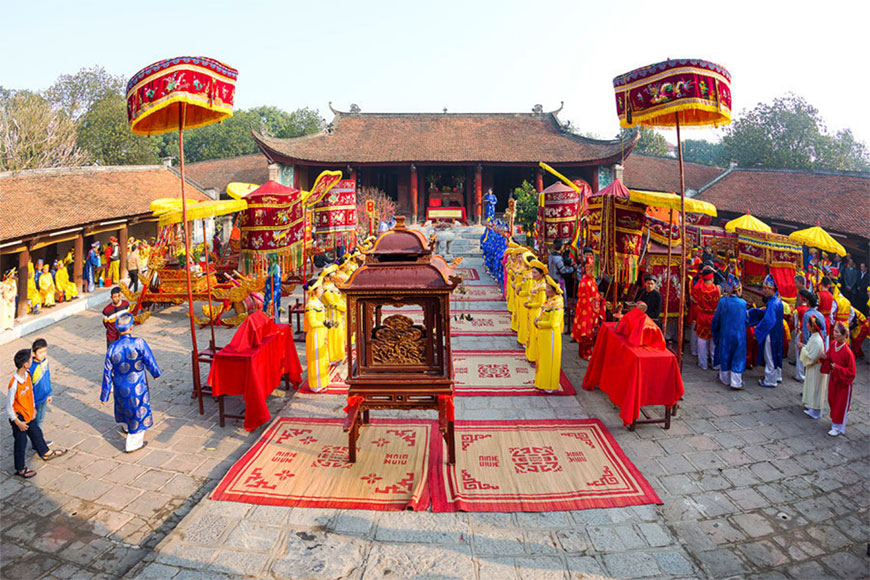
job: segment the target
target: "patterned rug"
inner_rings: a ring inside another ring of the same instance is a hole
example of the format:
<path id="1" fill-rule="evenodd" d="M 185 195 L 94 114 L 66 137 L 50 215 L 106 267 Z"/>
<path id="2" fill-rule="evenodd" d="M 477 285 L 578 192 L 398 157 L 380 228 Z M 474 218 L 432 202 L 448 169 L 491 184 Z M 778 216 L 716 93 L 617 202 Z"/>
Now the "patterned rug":
<path id="1" fill-rule="evenodd" d="M 376 420 L 361 429 L 358 441 L 357 464 L 347 463 L 347 434 L 342 430 L 343 419 L 294 418 L 278 418 L 250 450 L 233 466 L 212 494 L 212 499 L 267 505 L 351 509 L 389 510 L 426 509 L 430 503 L 428 483 L 433 457 L 440 454 L 440 438 L 436 422 L 423 420 Z"/>
<path id="2" fill-rule="evenodd" d="M 476 310 L 468 312 L 451 312 L 455 315 L 451 321 L 451 336 L 511 336 L 515 334 L 510 328 L 511 314 L 503 310 Z M 472 320 L 457 317 L 458 314 L 467 314 L 471 316 Z"/>
<path id="3" fill-rule="evenodd" d="M 457 459 L 455 467 L 439 461 L 440 468 L 433 470 L 431 492 L 434 512 L 472 511 L 479 512 L 530 512 L 618 507 L 662 502 L 650 485 L 625 455 L 602 423 L 596 419 L 578 420 L 532 420 L 508 422 L 496 421 L 457 421 L 455 430 Z M 442 448 L 441 457 L 447 452 Z"/>
<path id="4" fill-rule="evenodd" d="M 464 285 L 466 293 L 462 294 L 457 289 L 451 296 L 451 302 L 484 301 L 504 301 L 501 288 L 495 285 Z"/>
<path id="5" fill-rule="evenodd" d="M 561 392 L 546 395 L 534 388 L 534 367 L 526 359 L 523 350 L 515 351 L 453 351 L 454 379 L 454 391 L 456 396 L 546 396 L 575 395 L 576 391 L 563 370 L 560 377 Z M 327 394 L 347 395 L 348 386 L 343 380 L 347 375 L 345 364 L 332 368 L 330 383 L 326 390 Z M 300 389 L 301 393 L 310 393 L 306 381 Z"/>
<path id="6" fill-rule="evenodd" d="M 480 280 L 479 274 L 475 268 L 469 268 L 456 268 L 455 270 L 457 274 L 461 276 L 464 280 L 469 281 L 475 281 Z"/>

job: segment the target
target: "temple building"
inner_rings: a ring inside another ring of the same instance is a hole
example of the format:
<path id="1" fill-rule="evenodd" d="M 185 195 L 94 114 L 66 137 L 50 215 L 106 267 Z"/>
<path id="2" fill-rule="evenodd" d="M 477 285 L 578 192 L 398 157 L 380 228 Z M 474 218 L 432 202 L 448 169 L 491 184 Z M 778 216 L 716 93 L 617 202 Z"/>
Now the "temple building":
<path id="1" fill-rule="evenodd" d="M 636 143 L 636 133 L 623 140 L 598 140 L 575 135 L 558 118 L 559 110 L 547 112 L 538 104 L 531 113 L 437 113 L 362 113 L 353 105 L 350 112 L 338 111 L 329 106 L 335 117 L 323 132 L 302 137 L 280 139 L 254 132 L 253 137 L 270 164 L 270 178 L 293 187 L 308 188 L 323 169 L 338 169 L 357 182 L 357 188 L 376 187 L 396 201 L 399 212 L 416 220 L 423 220 L 431 208 L 453 208 L 470 222 L 480 219 L 482 195 L 491 187 L 498 200 L 496 212 L 505 211 L 510 192 L 528 180 L 539 191 L 556 180 L 537 166 L 544 161 L 571 179 L 582 178 L 596 191 L 610 183 L 614 176 L 614 168 L 628 156 Z"/>

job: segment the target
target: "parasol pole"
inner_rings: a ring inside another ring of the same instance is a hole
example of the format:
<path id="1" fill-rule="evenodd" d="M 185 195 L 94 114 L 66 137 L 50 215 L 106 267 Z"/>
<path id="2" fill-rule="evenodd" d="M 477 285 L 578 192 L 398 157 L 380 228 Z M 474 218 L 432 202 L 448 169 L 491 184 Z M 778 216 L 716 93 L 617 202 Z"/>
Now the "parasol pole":
<path id="1" fill-rule="evenodd" d="M 209 309 L 209 316 L 208 314 L 211 336 L 210 348 L 213 352 L 215 350 L 214 315 L 215 315 L 212 302 L 212 289 L 210 283 L 210 265 L 208 244 L 205 220 L 202 220 L 202 224 L 204 251 L 205 256 L 207 293 Z"/>
<path id="2" fill-rule="evenodd" d="M 683 254 L 680 264 L 680 281 L 681 285 L 680 300 L 680 308 L 678 316 L 678 330 L 677 351 L 678 365 L 682 373 L 684 323 L 685 305 L 687 289 L 686 288 L 686 258 L 685 254 L 686 240 L 685 197 L 685 183 L 683 159 L 680 131 L 679 113 L 675 112 L 675 120 L 680 178 L 680 222 L 681 242 L 683 250 Z"/>
<path id="3" fill-rule="evenodd" d="M 668 249 L 667 260 L 665 270 L 665 298 L 664 311 L 663 326 L 662 330 L 666 341 L 667 339 L 667 331 L 669 311 L 670 278 L 672 254 L 673 212 L 674 214 L 673 207 L 669 211 L 668 236 Z"/>
<path id="4" fill-rule="evenodd" d="M 184 225 L 185 267 L 187 282 L 187 288 L 192 347 L 192 353 L 193 369 L 195 384 L 199 385 L 198 351 L 193 306 L 193 300 L 190 261 L 192 257 L 190 229 L 187 219 L 184 167 L 184 152 L 183 139 L 184 117 L 186 110 L 186 103 L 181 103 L 179 109 L 179 154 L 182 200 L 182 220 Z M 204 414 L 201 386 L 196 394 L 199 400 L 199 408 L 200 414 Z"/>

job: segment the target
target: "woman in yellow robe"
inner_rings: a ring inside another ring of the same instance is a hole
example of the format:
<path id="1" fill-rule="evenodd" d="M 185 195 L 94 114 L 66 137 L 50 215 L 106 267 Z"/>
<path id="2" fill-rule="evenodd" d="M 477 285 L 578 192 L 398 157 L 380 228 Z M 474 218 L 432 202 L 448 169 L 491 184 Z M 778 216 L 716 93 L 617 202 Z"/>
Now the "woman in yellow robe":
<path id="1" fill-rule="evenodd" d="M 331 265 L 324 270 L 322 275 L 324 291 L 322 300 L 326 307 L 328 319 L 332 323 L 328 331 L 329 354 L 330 364 L 338 364 L 344 361 L 346 356 L 345 347 L 346 335 L 344 322 L 346 310 L 346 301 L 336 284 L 338 280 L 335 275 L 339 266 Z"/>
<path id="2" fill-rule="evenodd" d="M 545 293 L 546 282 L 544 278 L 548 273 L 547 266 L 538 260 L 534 260 L 531 264 L 532 268 L 532 281 L 529 292 L 529 298 L 525 305 L 527 309 L 528 322 L 527 324 L 529 336 L 526 346 L 525 353 L 528 361 L 534 363 L 537 359 L 537 352 L 538 348 L 537 339 L 537 329 L 534 322 L 540 315 L 541 308 L 546 300 Z"/>
<path id="3" fill-rule="evenodd" d="M 33 263 L 29 261 L 28 266 L 27 295 L 27 299 L 29 303 L 29 311 L 32 313 L 37 313 L 42 304 L 41 295 L 36 286 L 35 277 L 35 271 Z"/>
<path id="4" fill-rule="evenodd" d="M 51 307 L 55 305 L 55 294 L 56 290 L 53 278 L 51 274 L 48 264 L 44 265 L 38 282 L 40 295 L 42 303 L 45 307 Z"/>
<path id="5" fill-rule="evenodd" d="M 518 281 L 515 287 L 516 291 L 515 311 L 517 339 L 519 343 L 525 345 L 528 340 L 528 313 L 525 304 L 527 302 L 532 282 L 532 276 L 530 262 L 535 259 L 531 252 L 523 253 L 523 267 L 522 274 L 518 277 Z M 514 326 L 512 322 L 512 330 Z"/>
<path id="6" fill-rule="evenodd" d="M 321 278 L 308 285 L 308 297 L 305 309 L 304 328 L 306 335 L 306 358 L 308 385 L 310 390 L 315 393 L 324 392 L 329 384 L 328 330 L 327 326 L 326 309 L 321 300 L 324 291 Z"/>
<path id="7" fill-rule="evenodd" d="M 561 363 L 561 339 L 564 322 L 562 290 L 558 284 L 550 277 L 546 275 L 546 299 L 541 310 L 541 316 L 534 321 L 537 329 L 538 357 L 535 373 L 535 387 L 542 391 L 550 393 L 560 391 Z"/>
<path id="8" fill-rule="evenodd" d="M 65 264 L 58 262 L 56 263 L 55 284 L 58 296 L 62 296 L 64 300 L 68 301 L 76 298 L 78 294 L 77 292 L 76 285 L 70 281 L 68 271 Z"/>

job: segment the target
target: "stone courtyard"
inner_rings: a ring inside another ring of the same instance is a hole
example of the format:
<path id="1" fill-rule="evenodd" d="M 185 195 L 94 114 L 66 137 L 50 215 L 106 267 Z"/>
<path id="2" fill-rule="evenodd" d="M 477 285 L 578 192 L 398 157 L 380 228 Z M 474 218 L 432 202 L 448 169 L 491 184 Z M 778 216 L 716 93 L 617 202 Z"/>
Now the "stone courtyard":
<path id="1" fill-rule="evenodd" d="M 684 366 L 685 397 L 670 430 L 649 424 L 628 432 L 604 393 L 579 390 L 586 366 L 569 340 L 563 341 L 563 368 L 579 393 L 574 397 L 457 397 L 457 419 L 530 419 L 595 417 L 601 419 L 665 504 L 546 513 L 465 513 L 389 512 L 260 506 L 207 499 L 219 480 L 266 428 L 248 434 L 237 420 L 219 427 L 216 404 L 207 398 L 203 416 L 190 396 L 189 328 L 181 306 L 156 313 L 134 333 L 148 340 L 164 373 L 151 387 L 155 426 L 147 432 L 148 449 L 126 456 L 109 408 L 98 404 L 105 346 L 99 313 L 91 309 L 0 347 L 0 358 L 10 373 L 12 354 L 40 335 L 48 340 L 55 396 L 45 424 L 46 437 L 71 453 L 47 464 L 32 455 L 27 462 L 39 474 L 28 482 L 12 476 L 11 436 L 7 428 L 3 435 L 2 516 L 2 578 L 93 578 L 216 579 L 245 577 L 311 579 L 437 578 L 441 579 L 694 578 L 861 578 L 870 575 L 868 509 L 869 504 L 868 364 L 859 360 L 847 437 L 828 438 L 829 419 L 813 421 L 802 413 L 799 383 L 791 379 L 794 367 L 785 362 L 784 383 L 774 390 L 756 387 L 759 369 L 747 372 L 745 391 L 729 391 L 687 357 Z M 345 403 L 344 396 L 287 393 L 279 388 L 268 401 L 273 416 L 340 417 Z M 454 348 L 511 349 L 513 337 L 474 338 L 453 338 Z M 492 283 L 473 255 L 461 265 L 479 268 L 481 284 Z M 454 241 L 454 251 L 470 250 L 474 239 Z M 219 345 L 228 342 L 233 330 L 216 329 Z M 473 309 L 504 309 L 501 303 L 477 302 Z M 297 338 L 297 346 L 304 366 L 304 340 Z M 208 329 L 198 333 L 201 345 L 208 342 Z"/>

